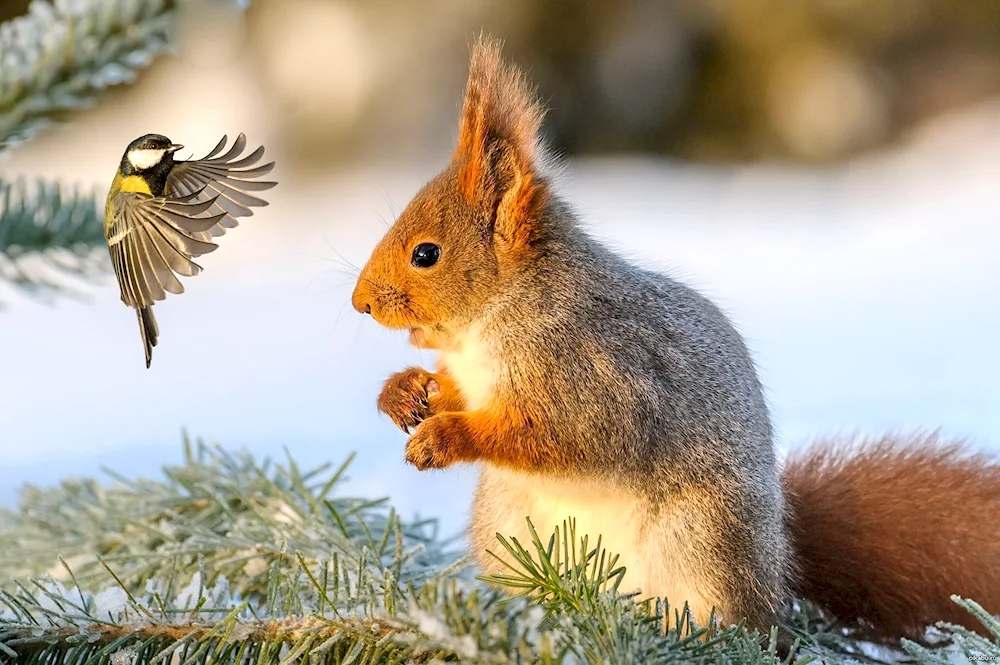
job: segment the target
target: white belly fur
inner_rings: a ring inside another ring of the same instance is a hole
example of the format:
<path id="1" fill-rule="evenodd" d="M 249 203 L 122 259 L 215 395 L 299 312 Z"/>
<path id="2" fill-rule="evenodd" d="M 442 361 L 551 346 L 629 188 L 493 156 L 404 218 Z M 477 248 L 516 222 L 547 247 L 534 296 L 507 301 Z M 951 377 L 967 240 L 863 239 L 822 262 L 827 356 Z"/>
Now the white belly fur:
<path id="1" fill-rule="evenodd" d="M 473 325 L 470 329 L 452 342 L 447 349 L 440 351 L 438 360 L 449 372 L 465 398 L 467 410 L 474 410 L 484 407 L 492 396 L 500 370 L 499 365 L 493 356 L 488 342 L 482 338 L 481 329 L 478 325 Z"/>
<path id="2" fill-rule="evenodd" d="M 608 485 L 576 479 L 564 480 L 505 469 L 487 464 L 483 467 L 473 509 L 470 540 L 481 567 L 488 574 L 500 571 L 501 565 L 484 550 L 509 558 L 494 535 L 514 536 L 530 552 L 534 553 L 525 517 L 529 516 L 543 544 L 547 543 L 557 524 L 561 530 L 564 522 L 575 517 L 577 546 L 584 535 L 588 535 L 588 547 L 592 549 L 601 535 L 601 545 L 608 553 L 620 555 L 617 564 L 627 568 L 619 589 L 622 593 L 641 589 L 640 599 L 652 596 L 668 598 L 671 608 L 680 608 L 686 600 L 696 622 L 704 626 L 713 605 L 718 605 L 718 597 L 705 575 L 705 565 L 690 538 L 692 525 L 681 515 L 660 514 L 653 521 L 636 498 Z"/>

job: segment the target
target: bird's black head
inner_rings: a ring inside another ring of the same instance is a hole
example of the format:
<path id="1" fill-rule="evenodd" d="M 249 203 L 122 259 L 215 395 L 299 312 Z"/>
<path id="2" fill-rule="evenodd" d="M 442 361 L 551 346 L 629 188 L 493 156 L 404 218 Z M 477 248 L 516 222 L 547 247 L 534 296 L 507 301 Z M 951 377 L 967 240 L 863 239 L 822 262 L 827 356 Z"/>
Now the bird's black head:
<path id="1" fill-rule="evenodd" d="M 182 145 L 172 143 L 167 137 L 156 134 L 147 134 L 132 141 L 125 152 L 120 165 L 122 175 L 159 175 L 165 178 L 173 164 L 173 153 L 182 148 Z"/>

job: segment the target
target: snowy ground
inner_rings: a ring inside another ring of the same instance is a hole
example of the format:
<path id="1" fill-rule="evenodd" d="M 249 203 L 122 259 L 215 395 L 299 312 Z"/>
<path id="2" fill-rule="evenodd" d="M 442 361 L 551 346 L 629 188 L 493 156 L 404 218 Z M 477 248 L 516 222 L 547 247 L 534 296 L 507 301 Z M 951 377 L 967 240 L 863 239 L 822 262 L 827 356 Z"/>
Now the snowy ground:
<path id="1" fill-rule="evenodd" d="M 835 169 L 809 172 L 766 168 L 708 169 L 638 159 L 572 162 L 561 190 L 576 203 L 589 228 L 638 261 L 663 268 L 705 291 L 731 313 L 757 356 L 783 447 L 836 433 L 940 430 L 1000 450 L 1000 355 L 995 342 L 1000 325 L 1000 112 L 989 109 L 939 124 L 904 149 Z M 404 514 L 440 515 L 446 533 L 462 526 L 476 470 L 468 468 L 421 474 L 402 463 L 404 436 L 374 410 L 374 398 L 385 375 L 409 363 L 431 361 L 430 354 L 409 349 L 402 334 L 385 332 L 350 308 L 351 275 L 339 264 L 339 255 L 360 266 L 390 218 L 439 164 L 412 165 L 369 165 L 303 185 L 284 180 L 273 192 L 272 205 L 222 239 L 221 250 L 204 258 L 205 274 L 187 282 L 188 292 L 156 306 L 162 332 L 151 370 L 145 370 L 134 314 L 120 303 L 112 280 L 88 290 L 89 303 L 60 300 L 48 307 L 0 291 L 6 309 L 0 312 L 0 467 L 0 505 L 11 505 L 22 482 L 47 484 L 69 474 L 94 475 L 103 464 L 130 475 L 154 475 L 162 464 L 180 460 L 180 431 L 278 458 L 286 446 L 301 466 L 339 460 L 357 450 L 350 491 L 368 495 L 390 495 Z M 109 180 L 127 137 L 104 149 L 105 138 L 74 129 L 21 150 L 0 167 L 0 175 L 53 173 L 53 160 L 63 149 L 93 157 L 76 168 L 61 160 L 54 174 L 90 182 Z M 233 129 L 213 119 L 183 139 L 195 154 L 208 150 L 217 135 Z M 125 125 L 122 137 L 143 132 Z"/>

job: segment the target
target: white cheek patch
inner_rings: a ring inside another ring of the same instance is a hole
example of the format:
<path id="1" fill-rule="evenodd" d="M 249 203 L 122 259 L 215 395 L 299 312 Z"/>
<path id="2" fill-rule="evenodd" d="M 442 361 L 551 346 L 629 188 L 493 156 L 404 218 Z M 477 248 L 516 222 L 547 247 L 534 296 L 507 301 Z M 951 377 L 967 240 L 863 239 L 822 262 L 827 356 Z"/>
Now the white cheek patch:
<path id="1" fill-rule="evenodd" d="M 128 161 L 138 170 L 144 170 L 153 167 L 161 161 L 165 153 L 164 149 L 135 149 L 128 152 Z"/>

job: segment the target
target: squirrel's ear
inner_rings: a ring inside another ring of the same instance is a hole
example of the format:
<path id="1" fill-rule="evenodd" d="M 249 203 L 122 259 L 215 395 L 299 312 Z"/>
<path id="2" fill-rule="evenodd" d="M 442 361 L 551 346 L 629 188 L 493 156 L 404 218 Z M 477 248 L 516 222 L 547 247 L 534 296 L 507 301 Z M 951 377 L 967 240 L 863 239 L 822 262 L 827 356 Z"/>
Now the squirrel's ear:
<path id="1" fill-rule="evenodd" d="M 460 123 L 460 133 L 454 157 L 461 191 L 469 203 L 488 207 L 495 224 L 494 232 L 506 242 L 516 245 L 529 243 L 535 234 L 536 221 L 542 212 L 547 198 L 547 182 L 539 170 L 540 148 L 538 134 L 544 112 L 521 72 L 502 61 L 500 42 L 481 37 L 473 47 L 469 74 Z"/>

